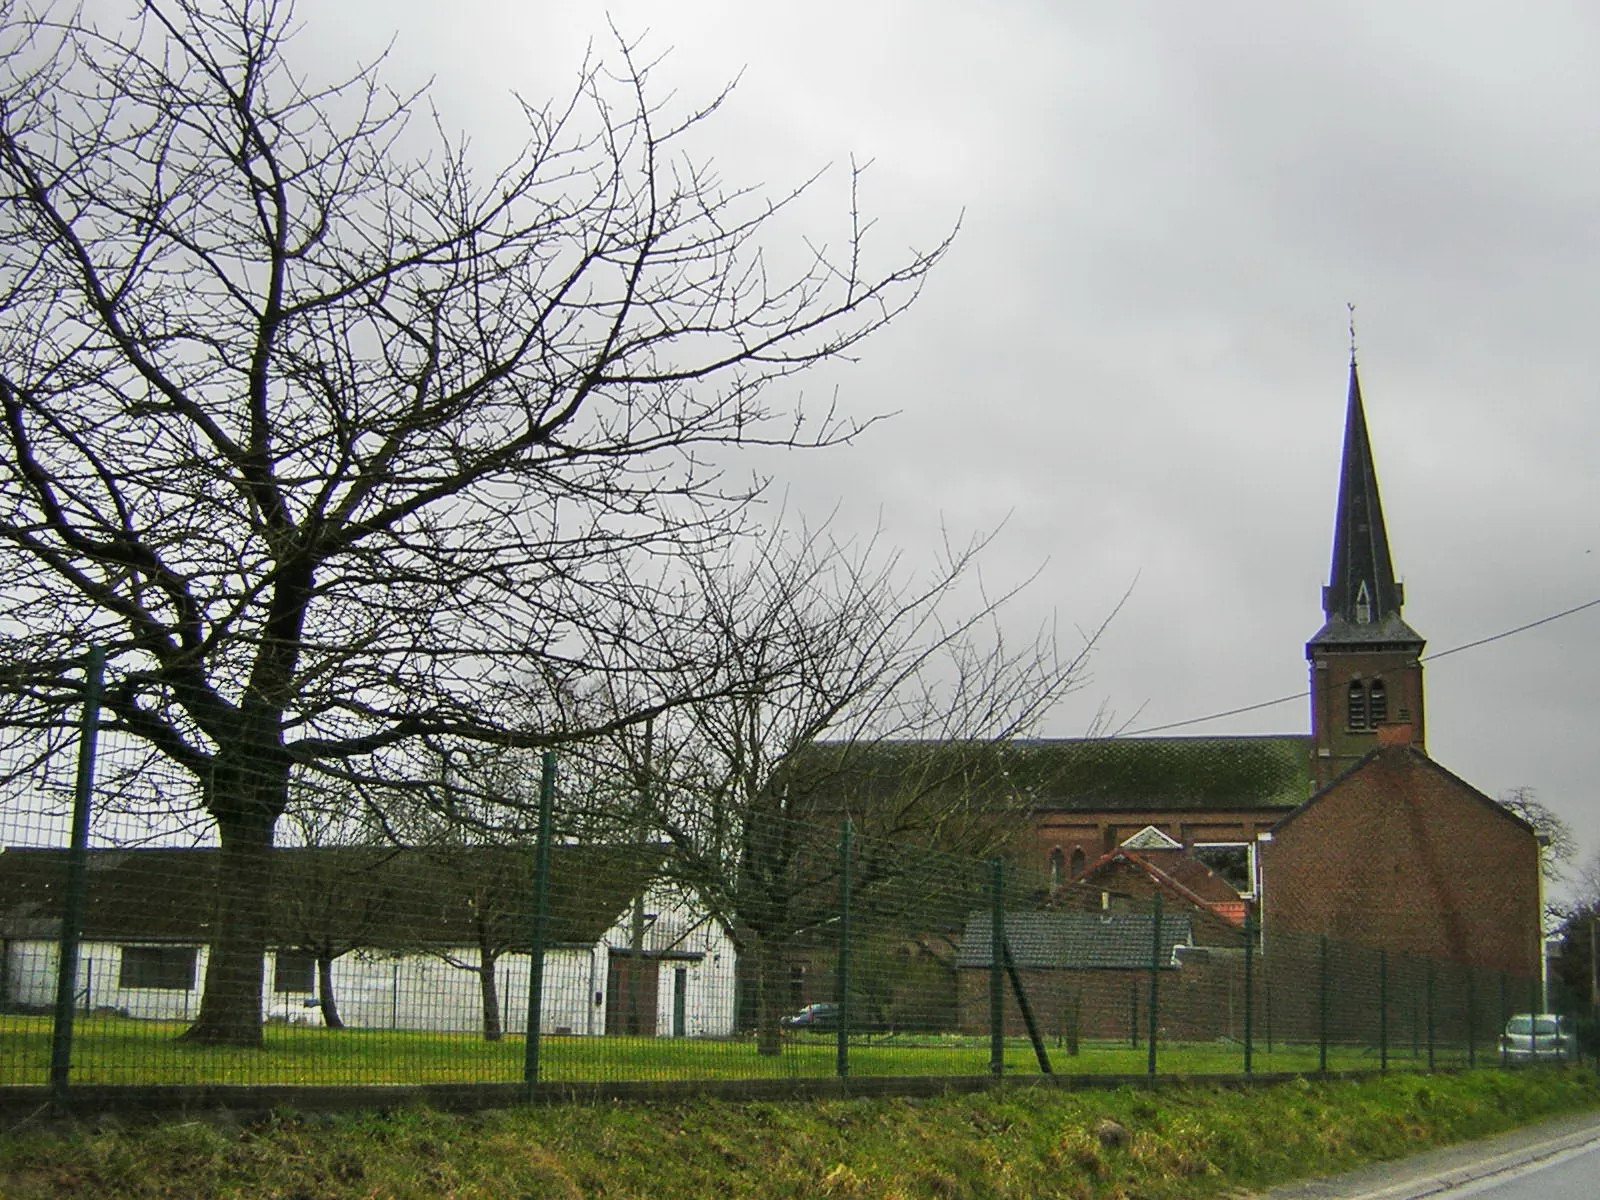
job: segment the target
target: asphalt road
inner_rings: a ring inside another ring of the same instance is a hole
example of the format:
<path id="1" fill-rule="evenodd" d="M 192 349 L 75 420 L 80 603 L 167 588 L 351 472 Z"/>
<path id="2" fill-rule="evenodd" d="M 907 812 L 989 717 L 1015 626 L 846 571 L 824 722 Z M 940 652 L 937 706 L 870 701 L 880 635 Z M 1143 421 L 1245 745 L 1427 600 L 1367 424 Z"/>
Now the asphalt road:
<path id="1" fill-rule="evenodd" d="M 1477 1142 L 1431 1151 L 1397 1162 L 1373 1165 L 1349 1174 L 1285 1186 L 1264 1194 L 1257 1200 L 1421 1200 L 1425 1197 L 1451 1200 L 1595 1200 L 1600 1196 L 1600 1112 L 1566 1117 Z"/>
<path id="2" fill-rule="evenodd" d="M 1600 1194 L 1600 1141 L 1592 1141 L 1585 1146 L 1515 1170 L 1498 1179 L 1492 1177 L 1475 1184 L 1442 1193 L 1449 1197 L 1474 1197 L 1480 1200 L 1591 1200 Z"/>

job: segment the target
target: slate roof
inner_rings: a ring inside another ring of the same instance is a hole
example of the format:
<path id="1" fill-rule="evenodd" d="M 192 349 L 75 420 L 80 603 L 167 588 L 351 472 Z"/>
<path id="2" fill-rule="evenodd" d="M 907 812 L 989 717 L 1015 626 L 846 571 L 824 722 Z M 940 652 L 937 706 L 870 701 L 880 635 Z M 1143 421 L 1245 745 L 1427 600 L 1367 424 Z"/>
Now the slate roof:
<path id="1" fill-rule="evenodd" d="M 497 941 L 523 945 L 532 934 L 534 849 L 531 847 L 436 848 L 275 848 L 273 894 L 268 900 L 270 940 L 274 945 L 300 945 L 310 933 L 384 949 L 474 944 L 479 919 L 492 921 Z M 91 850 L 84 934 L 90 940 L 201 943 L 209 940 L 217 900 L 215 848 Z M 552 848 L 549 939 L 556 944 L 593 945 L 648 883 L 660 861 L 656 848 L 565 846 Z M 52 938 L 58 935 L 65 893 L 67 851 L 58 849 L 7 848 L 0 852 L 0 938 Z"/>
<path id="2" fill-rule="evenodd" d="M 1150 969 L 1154 929 L 1151 914 L 1108 913 L 1026 912 L 1005 914 L 1006 936 L 1017 968 L 1086 970 L 1091 969 Z M 988 968 L 991 962 L 992 918 L 988 912 L 975 912 L 969 915 L 956 959 L 957 968 Z M 1173 946 L 1193 944 L 1192 920 L 1188 915 L 1164 915 L 1161 923 L 1162 967 L 1171 967 Z"/>
<path id="3" fill-rule="evenodd" d="M 1352 359 L 1329 585 L 1323 589 L 1324 627 L 1308 642 L 1308 655 L 1312 646 L 1336 644 L 1367 646 L 1386 644 L 1421 648 L 1425 641 L 1402 620 L 1403 587 L 1395 578 L 1364 410 L 1356 362 Z"/>
<path id="4" fill-rule="evenodd" d="M 804 786 L 831 797 L 845 810 L 906 794 L 913 787 L 960 792 L 983 804 L 1029 811 L 1166 811 L 1291 810 L 1313 794 L 1309 735 L 1079 739 L 1021 739 L 999 742 L 892 741 L 863 744 L 824 741 L 812 747 L 799 768 Z"/>

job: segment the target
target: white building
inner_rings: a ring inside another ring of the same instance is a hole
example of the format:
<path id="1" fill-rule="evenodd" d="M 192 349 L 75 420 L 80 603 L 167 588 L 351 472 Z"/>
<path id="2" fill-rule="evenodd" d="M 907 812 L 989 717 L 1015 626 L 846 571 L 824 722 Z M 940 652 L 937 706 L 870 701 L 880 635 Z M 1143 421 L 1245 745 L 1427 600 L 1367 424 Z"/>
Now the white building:
<path id="1" fill-rule="evenodd" d="M 511 1034 L 526 1029 L 530 980 L 533 885 L 530 848 L 491 847 L 430 851 L 390 848 L 278 849 L 271 902 L 273 945 L 263 961 L 263 1010 L 270 1019 L 321 1024 L 318 950 L 332 959 L 329 975 L 340 1018 L 349 1027 L 468 1033 L 484 1029 L 482 956 L 492 957 L 501 1028 Z M 553 854 L 540 1027 L 550 1034 L 718 1037 L 733 1033 L 736 957 L 727 931 L 683 891 L 660 881 L 660 849 L 559 846 Z M 215 897 L 216 850 L 91 851 L 88 900 L 76 991 L 80 1008 L 149 1019 L 186 1021 L 199 1011 Z M 47 1010 L 54 1002 L 67 853 L 57 850 L 0 850 L 0 1007 Z"/>

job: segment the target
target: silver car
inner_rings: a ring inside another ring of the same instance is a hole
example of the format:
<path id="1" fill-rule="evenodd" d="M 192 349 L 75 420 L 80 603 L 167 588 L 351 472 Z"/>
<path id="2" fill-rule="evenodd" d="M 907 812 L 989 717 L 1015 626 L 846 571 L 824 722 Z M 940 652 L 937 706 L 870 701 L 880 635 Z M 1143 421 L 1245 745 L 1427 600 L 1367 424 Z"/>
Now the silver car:
<path id="1" fill-rule="evenodd" d="M 1575 1057 L 1576 1047 L 1565 1017 L 1552 1013 L 1524 1014 L 1513 1015 L 1507 1023 L 1501 1038 L 1501 1051 L 1507 1062 L 1527 1062 L 1569 1060 Z"/>

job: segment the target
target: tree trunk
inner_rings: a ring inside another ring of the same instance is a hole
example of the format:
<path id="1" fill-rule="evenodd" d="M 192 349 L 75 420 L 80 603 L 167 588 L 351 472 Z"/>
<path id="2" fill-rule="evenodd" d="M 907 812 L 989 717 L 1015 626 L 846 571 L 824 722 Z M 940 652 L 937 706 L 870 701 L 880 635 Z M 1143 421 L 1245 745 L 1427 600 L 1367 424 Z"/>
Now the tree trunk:
<path id="1" fill-rule="evenodd" d="M 478 970 L 482 1003 L 484 1039 L 488 1042 L 500 1042 L 503 1037 L 496 973 L 497 957 L 484 952 Z"/>
<path id="2" fill-rule="evenodd" d="M 332 1029 L 344 1029 L 344 1023 L 338 1011 L 333 985 L 332 968 L 335 956 L 328 954 L 318 954 L 317 959 L 318 985 L 317 989 L 321 1012 L 326 1027 Z"/>
<path id="3" fill-rule="evenodd" d="M 257 805 L 228 805 L 213 809 L 220 835 L 216 910 L 201 1007 L 195 1023 L 182 1036 L 184 1040 L 210 1045 L 258 1048 L 262 1046 L 263 955 L 266 949 L 273 827 L 276 816 Z"/>
<path id="4" fill-rule="evenodd" d="M 787 981 L 786 963 L 779 947 L 773 944 L 775 939 L 762 938 L 757 953 L 757 1045 L 759 1054 L 768 1057 L 780 1055 L 782 1050 L 782 1027 L 780 1022 L 785 1010 L 785 985 Z"/>

